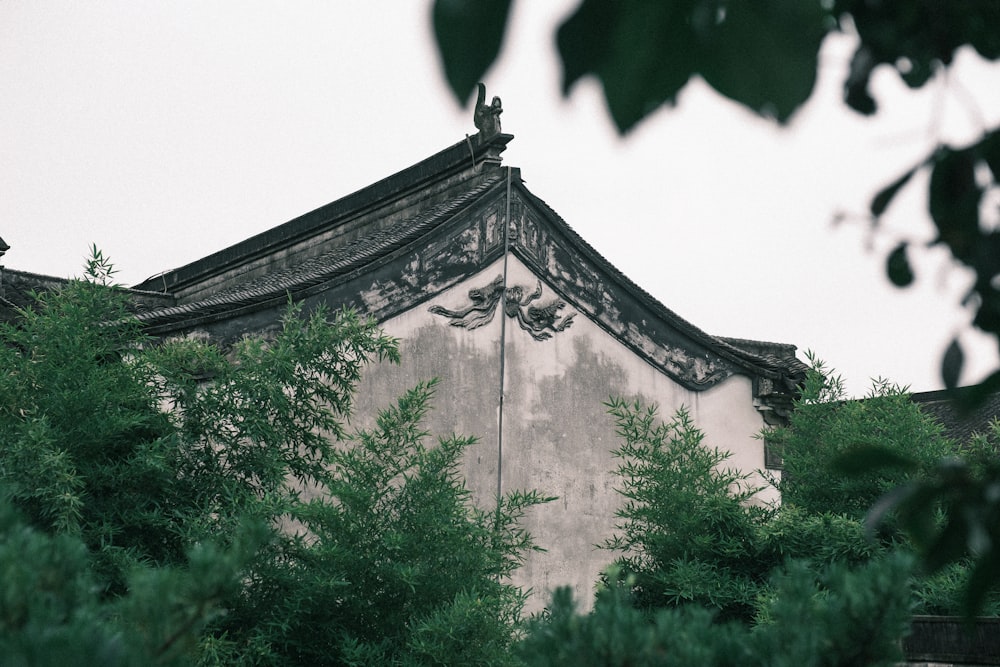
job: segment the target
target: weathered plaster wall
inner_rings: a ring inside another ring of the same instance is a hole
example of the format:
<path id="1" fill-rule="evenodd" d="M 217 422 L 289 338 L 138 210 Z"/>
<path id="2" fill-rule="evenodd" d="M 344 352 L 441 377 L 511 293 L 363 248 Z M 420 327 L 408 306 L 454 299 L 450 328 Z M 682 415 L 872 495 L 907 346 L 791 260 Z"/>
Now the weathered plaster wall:
<path id="1" fill-rule="evenodd" d="M 467 453 L 464 472 L 475 501 L 481 507 L 491 507 L 496 496 L 497 464 L 498 400 L 500 384 L 500 331 L 499 316 L 492 324 L 472 332 L 448 326 L 423 309 L 414 309 L 384 324 L 386 332 L 401 339 L 401 364 L 382 363 L 369 369 L 358 389 L 356 416 L 366 421 L 374 415 L 373 406 L 379 408 L 389 405 L 406 390 L 420 382 L 436 378 L 440 380 L 426 425 L 433 438 L 453 435 L 475 435 L 479 440 Z"/>
<path id="2" fill-rule="evenodd" d="M 589 604 L 593 583 L 615 554 L 594 547 L 611 535 L 620 498 L 615 491 L 614 426 L 603 404 L 612 394 L 658 404 L 661 416 L 668 418 L 682 405 L 688 407 L 697 425 L 706 432 L 706 443 L 732 452 L 731 464 L 744 470 L 764 469 L 763 443 L 753 438 L 764 423 L 753 406 L 751 379 L 736 375 L 702 393 L 683 388 L 577 311 L 570 326 L 537 341 L 511 317 L 505 318 L 503 443 L 498 443 L 501 317 L 499 308 L 490 323 L 471 329 L 450 325 L 447 317 L 428 311 L 431 305 L 455 311 L 470 303 L 469 290 L 487 285 L 504 269 L 499 261 L 481 273 L 439 295 L 435 300 L 383 323 L 387 332 L 402 339 L 402 364 L 396 368 L 385 365 L 373 368 L 362 385 L 359 405 L 384 405 L 407 387 L 432 376 L 442 379 L 428 425 L 434 434 L 477 434 L 481 441 L 469 452 L 464 471 L 477 503 L 489 507 L 497 490 L 498 445 L 501 449 L 502 490 L 535 489 L 559 499 L 533 511 L 526 525 L 546 552 L 531 555 L 516 581 L 537 591 L 530 608 L 539 610 L 555 586 L 573 585 L 581 602 Z M 521 285 L 526 293 L 536 290 L 537 278 L 512 256 L 508 266 L 508 285 Z M 557 297 L 549 286 L 542 284 L 542 297 L 531 303 L 543 304 Z M 561 319 L 576 312 L 570 305 L 559 311 Z"/>

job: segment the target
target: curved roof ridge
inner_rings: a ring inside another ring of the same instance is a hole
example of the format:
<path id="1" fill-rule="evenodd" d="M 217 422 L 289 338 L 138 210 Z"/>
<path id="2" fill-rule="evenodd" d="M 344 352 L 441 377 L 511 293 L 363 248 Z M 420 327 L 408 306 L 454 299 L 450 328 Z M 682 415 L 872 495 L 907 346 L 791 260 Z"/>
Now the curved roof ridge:
<path id="1" fill-rule="evenodd" d="M 550 206 L 526 187 L 523 182 L 519 182 L 520 189 L 554 221 L 562 227 L 565 233 L 576 245 L 594 261 L 641 300 L 659 316 L 686 335 L 714 350 L 722 356 L 726 357 L 742 365 L 752 365 L 754 370 L 774 379 L 787 374 L 798 375 L 803 374 L 807 368 L 799 359 L 782 359 L 772 355 L 762 355 L 735 345 L 731 342 L 739 339 L 727 339 L 707 333 L 666 306 L 655 297 L 628 277 L 589 243 Z"/>
<path id="2" fill-rule="evenodd" d="M 140 314 L 139 319 L 148 325 L 163 325 L 195 315 L 209 315 L 264 302 L 291 292 L 309 288 L 364 265 L 422 235 L 496 185 L 503 178 L 499 173 L 485 177 L 481 183 L 461 194 L 367 236 L 360 238 L 289 267 L 257 277 L 195 302 L 151 310 Z"/>

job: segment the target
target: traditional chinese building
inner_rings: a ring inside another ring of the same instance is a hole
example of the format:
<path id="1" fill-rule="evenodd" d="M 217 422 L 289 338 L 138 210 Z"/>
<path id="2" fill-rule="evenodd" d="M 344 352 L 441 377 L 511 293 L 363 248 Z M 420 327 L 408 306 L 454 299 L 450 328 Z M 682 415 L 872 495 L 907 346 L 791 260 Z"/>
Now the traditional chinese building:
<path id="1" fill-rule="evenodd" d="M 498 492 L 532 488 L 559 499 L 532 511 L 526 525 L 546 552 L 531 555 L 517 582 L 541 593 L 534 607 L 556 586 L 573 584 L 582 600 L 615 554 L 594 548 L 611 535 L 621 498 L 616 492 L 612 451 L 619 445 L 604 404 L 612 394 L 658 404 L 663 418 L 685 405 L 711 445 L 731 451 L 730 464 L 750 473 L 770 466 L 763 441 L 755 437 L 764 426 L 782 420 L 805 370 L 790 345 L 722 338 L 708 334 L 675 314 L 618 271 L 522 182 L 520 169 L 502 164 L 501 155 L 513 137 L 487 122 L 479 133 L 359 191 L 193 263 L 152 277 L 134 287 L 140 315 L 150 334 L 163 337 L 200 336 L 225 344 L 249 334 L 269 334 L 278 329 L 289 298 L 306 306 L 352 307 L 377 318 L 387 332 L 401 340 L 402 364 L 372 367 L 359 392 L 358 414 L 372 414 L 421 380 L 441 378 L 428 426 L 433 433 L 475 435 L 481 439 L 468 453 L 464 473 L 477 504 L 489 508 Z M 10 312 L 30 289 L 54 279 L 4 269 L 0 306 Z"/>
<path id="2" fill-rule="evenodd" d="M 477 503 L 489 507 L 498 492 L 533 488 L 559 499 L 533 511 L 526 525 L 546 552 L 533 555 L 521 572 L 521 582 L 541 592 L 571 583 L 584 598 L 614 554 L 594 548 L 611 534 L 621 497 L 615 492 L 614 426 L 603 405 L 613 394 L 659 404 L 663 417 L 685 405 L 712 445 L 732 451 L 731 463 L 746 471 L 764 470 L 769 464 L 759 430 L 784 416 L 804 369 L 789 345 L 726 339 L 707 334 L 666 308 L 610 264 L 522 182 L 520 169 L 502 164 L 501 155 L 513 136 L 495 131 L 483 131 L 366 188 L 186 266 L 157 275 L 135 287 L 146 293 L 159 293 L 171 303 L 140 314 L 152 334 L 167 337 L 198 334 L 226 344 L 248 334 L 274 332 L 290 298 L 307 306 L 353 307 L 378 319 L 388 333 L 401 339 L 402 365 L 373 367 L 360 390 L 359 413 L 373 413 L 420 380 L 441 378 L 429 426 L 435 433 L 476 435 L 481 439 L 467 455 L 464 471 Z"/>

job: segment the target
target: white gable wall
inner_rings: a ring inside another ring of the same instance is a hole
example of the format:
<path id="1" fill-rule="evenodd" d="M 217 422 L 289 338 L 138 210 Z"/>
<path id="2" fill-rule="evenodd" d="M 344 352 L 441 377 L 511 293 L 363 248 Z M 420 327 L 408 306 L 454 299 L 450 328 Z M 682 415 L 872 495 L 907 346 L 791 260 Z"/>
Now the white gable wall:
<path id="1" fill-rule="evenodd" d="M 621 497 L 615 492 L 617 462 L 610 452 L 620 445 L 603 402 L 613 395 L 658 404 L 661 418 L 669 419 L 678 407 L 687 406 L 697 426 L 706 433 L 705 444 L 732 452 L 728 464 L 747 472 L 764 469 L 763 442 L 753 437 L 765 424 L 753 405 L 751 379 L 736 375 L 705 391 L 697 392 L 684 388 L 569 305 L 559 311 L 556 325 L 573 312 L 572 324 L 562 331 L 546 330 L 552 337 L 537 341 L 511 317 L 502 319 L 499 304 L 490 323 L 471 329 L 451 325 L 448 317 L 428 311 L 431 305 L 457 312 L 470 304 L 469 290 L 486 286 L 505 270 L 500 260 L 482 272 L 438 295 L 431 301 L 384 322 L 386 332 L 401 339 L 402 363 L 397 367 L 381 365 L 370 370 L 359 392 L 359 409 L 386 404 L 416 382 L 438 376 L 441 380 L 428 425 L 436 436 L 457 433 L 481 438 L 468 454 L 464 472 L 477 504 L 488 508 L 497 494 L 499 460 L 501 490 L 534 489 L 558 499 L 533 511 L 525 525 L 546 552 L 533 554 L 517 576 L 517 583 L 535 590 L 530 609 L 541 609 L 556 586 L 572 585 L 580 602 L 589 606 L 592 588 L 601 570 L 613 560 L 614 553 L 594 548 L 612 534 Z M 534 292 L 539 280 L 512 255 L 507 265 L 507 286 L 522 285 L 524 295 Z M 498 437 L 501 335 L 503 335 L 504 399 L 502 442 Z M 559 296 L 542 282 L 542 296 L 521 307 L 545 305 Z"/>

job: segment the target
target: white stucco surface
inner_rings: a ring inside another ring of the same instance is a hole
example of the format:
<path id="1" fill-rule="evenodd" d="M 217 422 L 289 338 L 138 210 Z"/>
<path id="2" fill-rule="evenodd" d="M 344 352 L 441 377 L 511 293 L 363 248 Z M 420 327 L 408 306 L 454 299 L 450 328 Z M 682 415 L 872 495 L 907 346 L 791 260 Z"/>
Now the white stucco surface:
<path id="1" fill-rule="evenodd" d="M 429 425 L 436 434 L 476 434 L 481 440 L 467 455 L 465 473 L 476 502 L 488 507 L 497 493 L 499 460 L 501 490 L 535 489 L 558 499 L 532 511 L 526 526 L 546 552 L 532 554 L 516 578 L 517 583 L 534 589 L 530 610 L 540 610 L 556 586 L 572 585 L 580 602 L 589 606 L 593 584 L 616 554 L 595 547 L 611 536 L 621 498 L 616 492 L 615 459 L 611 453 L 619 444 L 603 402 L 613 395 L 658 404 L 661 418 L 668 418 L 683 405 L 706 435 L 705 444 L 731 452 L 728 464 L 748 472 L 764 469 L 763 442 L 754 437 L 765 424 L 753 404 L 751 379 L 736 375 L 700 393 L 683 387 L 568 304 L 560 313 L 563 317 L 575 312 L 571 326 L 544 340 L 535 340 L 510 317 L 502 324 L 500 307 L 491 322 L 472 330 L 449 324 L 449 319 L 428 310 L 434 304 L 454 311 L 469 303 L 469 290 L 487 285 L 504 270 L 499 261 L 477 275 L 436 296 L 432 301 L 384 322 L 386 332 L 401 339 L 403 361 L 399 367 L 380 366 L 372 369 L 361 390 L 358 403 L 382 405 L 418 381 L 434 376 L 442 379 Z M 507 284 L 534 290 L 539 280 L 513 256 L 508 261 Z M 503 434 L 498 433 L 502 328 L 505 339 L 503 349 L 504 383 Z M 559 297 L 544 282 L 539 304 Z"/>

